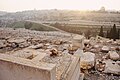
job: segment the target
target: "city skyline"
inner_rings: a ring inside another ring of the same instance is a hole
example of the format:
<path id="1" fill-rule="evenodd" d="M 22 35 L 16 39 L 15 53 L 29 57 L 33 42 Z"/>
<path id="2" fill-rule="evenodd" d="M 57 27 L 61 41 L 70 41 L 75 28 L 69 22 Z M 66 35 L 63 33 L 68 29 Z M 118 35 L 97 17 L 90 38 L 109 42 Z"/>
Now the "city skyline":
<path id="1" fill-rule="evenodd" d="M 14 12 L 27 10 L 31 10 L 35 9 L 39 10 L 46 9 L 60 9 L 75 10 L 98 10 L 103 6 L 108 10 L 120 10 L 120 0 L 90 0 L 92 1 L 84 0 L 85 1 L 81 0 L 68 0 L 70 1 L 66 0 L 1 0 L 0 3 L 0 11 Z"/>

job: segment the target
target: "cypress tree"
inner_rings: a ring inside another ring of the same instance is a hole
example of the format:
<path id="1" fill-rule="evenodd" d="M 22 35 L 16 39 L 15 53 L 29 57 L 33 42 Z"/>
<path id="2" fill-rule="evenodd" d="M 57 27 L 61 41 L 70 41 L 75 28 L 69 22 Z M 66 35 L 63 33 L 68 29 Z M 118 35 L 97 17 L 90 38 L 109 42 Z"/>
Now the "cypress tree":
<path id="1" fill-rule="evenodd" d="M 109 38 L 109 31 L 107 30 L 106 38 Z"/>
<path id="2" fill-rule="evenodd" d="M 103 27 L 102 25 L 99 33 L 99 36 L 104 37 L 103 28 Z"/>
<path id="3" fill-rule="evenodd" d="M 89 30 L 87 30 L 85 34 L 85 37 L 88 39 L 90 39 L 91 31 Z"/>
<path id="4" fill-rule="evenodd" d="M 109 34 L 109 38 L 112 39 L 113 37 L 112 32 L 113 34 L 113 29 L 111 27 Z"/>
<path id="5" fill-rule="evenodd" d="M 112 37 L 112 38 L 115 42 L 117 38 L 117 31 L 115 23 L 113 26 Z"/>
<path id="6" fill-rule="evenodd" d="M 24 27 L 25 25 L 25 29 L 30 29 L 31 28 L 33 24 L 30 22 L 25 22 Z"/>
<path id="7" fill-rule="evenodd" d="M 120 39 L 120 29 L 118 29 L 117 34 L 117 39 Z"/>

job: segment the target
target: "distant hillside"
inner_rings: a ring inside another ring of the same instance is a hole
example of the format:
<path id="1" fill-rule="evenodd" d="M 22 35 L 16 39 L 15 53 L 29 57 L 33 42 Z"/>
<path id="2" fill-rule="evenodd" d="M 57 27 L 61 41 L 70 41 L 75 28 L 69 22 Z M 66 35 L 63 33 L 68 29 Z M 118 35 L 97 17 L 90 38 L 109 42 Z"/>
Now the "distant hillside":
<path id="1" fill-rule="evenodd" d="M 31 30 L 44 31 L 57 31 L 55 29 L 48 27 L 44 25 L 32 22 L 20 21 L 16 22 L 15 22 L 9 25 L 7 25 L 7 27 L 16 28 L 26 28 L 25 25 L 25 24 L 30 24 L 31 23 L 30 27 L 28 28 Z M 29 26 L 30 25 L 28 25 L 28 26 Z"/>
<path id="2" fill-rule="evenodd" d="M 23 21 L 18 21 L 20 22 L 15 22 L 7 26 L 7 27 L 16 28 L 25 28 L 24 24 L 26 23 Z"/>
<path id="3" fill-rule="evenodd" d="M 6 14 L 7 14 L 7 12 L 1 11 L 0 12 L 0 16 L 2 16 Z"/>
<path id="4" fill-rule="evenodd" d="M 112 12 L 108 11 L 104 12 L 96 11 L 87 11 L 71 10 L 62 10 L 52 9 L 50 10 L 31 10 L 18 12 L 10 13 L 5 14 L 7 15 L 0 16 L 0 19 L 7 20 L 11 20 L 9 21 L 13 20 L 14 21 L 19 20 L 17 21 L 22 20 L 34 20 L 49 21 L 63 21 L 78 20 L 87 20 L 91 21 L 106 22 L 116 22 L 120 23 L 120 12 L 118 11 L 110 11 Z"/>

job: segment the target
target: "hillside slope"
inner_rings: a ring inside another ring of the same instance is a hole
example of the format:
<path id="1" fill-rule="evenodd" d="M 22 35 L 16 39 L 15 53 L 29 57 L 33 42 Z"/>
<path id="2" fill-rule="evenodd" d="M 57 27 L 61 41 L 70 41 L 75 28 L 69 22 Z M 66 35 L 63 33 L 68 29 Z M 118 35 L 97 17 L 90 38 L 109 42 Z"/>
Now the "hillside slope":
<path id="1" fill-rule="evenodd" d="M 32 30 L 43 31 L 56 31 L 56 29 L 45 26 L 45 25 L 32 22 L 24 21 L 17 21 L 19 22 L 15 22 L 7 26 L 7 27 L 14 28 L 26 28 L 25 25 L 27 23 L 31 23 L 32 24 L 30 28 L 28 29 Z"/>

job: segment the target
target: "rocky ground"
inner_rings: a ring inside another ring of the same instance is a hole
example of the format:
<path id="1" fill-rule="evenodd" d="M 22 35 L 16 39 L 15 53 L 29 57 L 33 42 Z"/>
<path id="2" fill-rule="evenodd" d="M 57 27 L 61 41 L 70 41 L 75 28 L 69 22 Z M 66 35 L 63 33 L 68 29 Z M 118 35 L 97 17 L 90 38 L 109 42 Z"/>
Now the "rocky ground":
<path id="1" fill-rule="evenodd" d="M 86 45 L 85 49 L 84 47 L 83 58 L 81 59 L 82 61 L 81 60 L 82 65 L 81 63 L 82 72 L 85 73 L 85 78 L 83 79 L 88 80 L 119 80 L 120 78 L 120 40 L 114 41 L 107 39 L 99 37 L 95 40 L 91 40 L 92 38 L 89 40 L 84 40 L 84 42 Z M 86 54 L 86 52 L 89 52 L 89 54 Z"/>
<path id="2" fill-rule="evenodd" d="M 17 51 L 22 50 L 26 48 L 31 48 L 36 50 L 38 49 L 41 51 L 45 52 L 51 56 L 54 61 L 62 63 L 58 57 L 58 56 L 67 54 L 74 55 L 79 55 L 81 59 L 80 64 L 81 71 L 84 75 L 84 80 L 120 80 L 120 40 L 113 41 L 105 38 L 99 37 L 94 38 L 92 37 L 88 40 L 83 37 L 85 36 L 80 36 L 73 34 L 62 32 L 54 31 L 50 32 L 36 31 L 32 31 L 24 29 L 17 29 L 15 30 L 11 28 L 0 28 L 0 53 L 3 54 L 10 54 L 10 55 L 16 52 Z M 47 60 L 45 59 L 50 59 L 48 61 L 52 60 L 51 59 L 50 57 L 42 59 L 45 61 Z M 63 60 L 67 60 L 71 59 L 66 57 L 67 58 Z M 33 57 L 29 57 L 30 60 Z M 21 56 L 24 57 L 26 56 Z"/>

